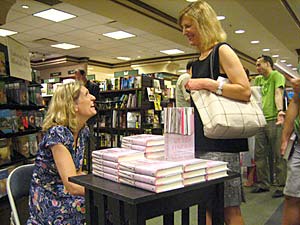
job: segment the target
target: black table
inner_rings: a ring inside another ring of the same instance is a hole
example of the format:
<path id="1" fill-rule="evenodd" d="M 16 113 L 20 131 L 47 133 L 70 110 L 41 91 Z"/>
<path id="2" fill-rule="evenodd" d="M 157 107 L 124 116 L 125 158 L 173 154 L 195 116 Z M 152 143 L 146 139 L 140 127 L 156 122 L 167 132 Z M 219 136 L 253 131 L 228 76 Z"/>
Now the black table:
<path id="1" fill-rule="evenodd" d="M 164 225 L 170 225 L 174 224 L 174 212 L 180 209 L 182 214 L 181 219 L 182 225 L 189 225 L 189 206 L 198 205 L 198 225 L 205 225 L 206 212 L 206 208 L 210 209 L 212 213 L 213 225 L 224 225 L 224 181 L 238 177 L 240 175 L 235 173 L 230 173 L 228 177 L 213 180 L 162 193 L 155 193 L 130 186 L 118 183 L 92 175 L 92 174 L 74 177 L 71 177 L 69 180 L 85 187 L 86 213 L 87 225 L 105 225 L 110 224 L 107 220 L 108 216 L 115 225 L 145 225 L 147 219 L 163 215 L 163 219 Z"/>

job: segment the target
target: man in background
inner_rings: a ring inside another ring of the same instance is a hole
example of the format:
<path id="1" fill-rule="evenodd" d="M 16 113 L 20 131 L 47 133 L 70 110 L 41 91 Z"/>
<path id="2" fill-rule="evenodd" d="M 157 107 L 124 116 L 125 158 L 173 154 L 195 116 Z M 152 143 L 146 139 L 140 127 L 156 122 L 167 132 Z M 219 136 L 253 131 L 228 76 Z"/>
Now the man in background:
<path id="1" fill-rule="evenodd" d="M 269 191 L 271 182 L 279 188 L 273 193 L 272 197 L 283 197 L 283 192 L 282 190 L 285 184 L 286 176 L 286 163 L 280 154 L 281 138 L 282 126 L 285 114 L 283 110 L 283 91 L 285 84 L 285 79 L 283 75 L 277 71 L 273 69 L 273 59 L 269 56 L 263 55 L 257 58 L 256 65 L 257 70 L 260 75 L 256 77 L 254 82 L 256 86 L 261 86 L 262 100 L 262 109 L 267 122 L 267 125 L 259 131 L 255 138 L 255 157 L 257 176 L 257 182 L 256 186 L 252 191 L 252 193 L 259 193 Z"/>
<path id="2" fill-rule="evenodd" d="M 94 95 L 95 98 L 96 96 L 96 102 L 99 98 L 99 92 L 100 90 L 99 85 L 96 84 L 87 79 L 86 73 L 85 70 L 81 69 L 76 69 L 75 72 L 75 79 L 79 81 L 83 82 L 83 83 L 88 90 L 89 90 L 90 94 Z"/>
<path id="3" fill-rule="evenodd" d="M 193 61 L 191 60 L 187 62 L 186 69 L 186 73 L 183 74 L 179 76 L 178 80 L 177 80 L 175 93 L 176 101 L 176 107 L 189 107 L 191 106 L 190 95 L 191 94 L 186 91 L 185 86 L 186 82 L 191 78 L 192 72 L 192 65 Z"/>

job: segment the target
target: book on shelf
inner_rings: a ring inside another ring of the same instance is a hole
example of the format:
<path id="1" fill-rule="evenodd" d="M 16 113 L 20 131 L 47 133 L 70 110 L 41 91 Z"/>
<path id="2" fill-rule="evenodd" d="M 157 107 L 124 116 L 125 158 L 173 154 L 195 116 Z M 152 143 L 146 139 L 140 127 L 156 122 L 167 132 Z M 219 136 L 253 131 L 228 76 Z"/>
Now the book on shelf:
<path id="1" fill-rule="evenodd" d="M 154 93 L 154 88 L 152 87 L 147 87 L 147 89 L 148 101 L 153 102 L 155 101 L 155 93 L 154 95 L 155 91 Z"/>
<path id="2" fill-rule="evenodd" d="M 228 162 L 220 161 L 209 160 L 207 163 L 206 172 L 207 174 L 214 173 L 221 171 L 227 171 L 228 169 Z"/>
<path id="3" fill-rule="evenodd" d="M 214 173 L 210 173 L 205 175 L 207 181 L 220 178 L 228 176 L 227 170 L 223 170 L 223 171 L 216 172 Z"/>
<path id="4" fill-rule="evenodd" d="M 183 177 L 184 179 L 193 177 L 202 176 L 206 174 L 206 169 L 204 168 L 200 169 L 198 169 L 191 171 L 185 172 L 183 173 Z"/>
<path id="5" fill-rule="evenodd" d="M 159 177 L 171 175 L 178 174 L 183 172 L 182 165 L 179 163 L 170 161 L 158 160 L 154 160 L 143 158 L 145 159 L 141 159 L 128 162 L 121 162 L 118 169 L 127 171 L 141 174 L 150 176 Z"/>
<path id="6" fill-rule="evenodd" d="M 0 104 L 7 104 L 7 101 L 6 88 L 5 82 L 0 80 Z"/>
<path id="7" fill-rule="evenodd" d="M 126 184 L 140 188 L 146 190 L 157 193 L 159 193 L 163 192 L 180 188 L 184 187 L 183 182 L 181 181 L 179 181 L 163 185 L 153 185 L 141 182 L 135 181 L 130 179 L 120 178 L 120 182 Z"/>
<path id="8" fill-rule="evenodd" d="M 144 153 L 139 151 L 123 148 L 109 148 L 111 149 L 96 150 L 92 152 L 92 157 L 100 159 L 109 160 L 109 161 L 118 162 L 133 160 L 139 159 L 143 159 L 144 157 Z"/>
<path id="9" fill-rule="evenodd" d="M 297 136 L 295 132 L 293 132 L 289 138 L 287 146 L 284 154 L 283 157 L 285 160 L 289 160 L 289 159 L 293 152 L 294 146 Z"/>
<path id="10" fill-rule="evenodd" d="M 93 171 L 103 172 L 104 173 L 111 174 L 117 176 L 119 175 L 118 169 L 116 169 L 104 166 L 97 165 L 93 164 L 92 167 Z"/>
<path id="11" fill-rule="evenodd" d="M 184 180 L 183 179 L 181 173 L 177 174 L 163 177 L 156 177 L 139 174 L 127 171 L 121 170 L 119 170 L 119 174 L 120 178 L 124 178 L 129 179 L 136 181 L 142 182 L 154 185 L 159 185 L 171 183 Z"/>
<path id="12" fill-rule="evenodd" d="M 184 186 L 186 186 L 202 182 L 205 182 L 206 180 L 206 175 L 199 175 L 201 176 L 192 177 L 184 179 L 183 182 Z"/>
<path id="13" fill-rule="evenodd" d="M 6 183 L 9 173 L 7 168 L 3 169 L 1 169 L 0 172 L 0 198 L 6 195 L 7 195 L 6 187 Z"/>
<path id="14" fill-rule="evenodd" d="M 122 138 L 122 142 L 127 143 L 138 145 L 147 146 L 163 145 L 164 143 L 164 138 L 162 135 L 144 134 L 139 134 L 141 135 L 137 135 L 127 136 Z"/>
<path id="15" fill-rule="evenodd" d="M 96 170 L 92 170 L 92 174 L 96 176 L 97 176 L 113 181 L 119 183 L 119 176 L 114 175 L 107 173 Z"/>
<path id="16" fill-rule="evenodd" d="M 103 166 L 108 167 L 115 169 L 118 169 L 119 165 L 118 163 L 106 160 L 95 158 L 92 159 L 92 164 L 95 165 Z"/>
<path id="17" fill-rule="evenodd" d="M 176 161 L 179 162 L 183 164 L 183 168 L 184 172 L 193 171 L 199 169 L 201 169 L 206 168 L 207 164 L 207 162 L 210 160 L 196 158 L 192 158 L 190 159 L 180 160 Z"/>
<path id="18" fill-rule="evenodd" d="M 0 141 L 0 165 L 11 162 L 11 155 L 12 151 L 11 144 L 11 139 L 9 138 L 1 138 Z"/>

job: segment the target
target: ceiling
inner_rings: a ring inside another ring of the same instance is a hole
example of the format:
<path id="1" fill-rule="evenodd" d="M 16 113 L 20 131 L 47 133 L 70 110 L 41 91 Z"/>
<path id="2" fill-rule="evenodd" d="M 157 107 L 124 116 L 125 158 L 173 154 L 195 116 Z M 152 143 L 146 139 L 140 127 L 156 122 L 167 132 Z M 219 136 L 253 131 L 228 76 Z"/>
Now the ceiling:
<path id="1" fill-rule="evenodd" d="M 187 41 L 183 36 L 176 22 L 180 10 L 189 4 L 184 0 L 96 0 L 64 0 L 57 4 L 58 0 L 17 0 L 8 13 L 5 24 L 0 27 L 19 32 L 11 37 L 27 46 L 31 53 L 31 60 L 37 62 L 68 55 L 79 58 L 84 57 L 108 67 L 124 66 L 124 62 L 115 58 L 118 56 L 132 57 L 132 61 L 126 63 L 135 64 L 139 62 L 148 62 L 162 60 L 186 59 L 195 56 L 197 52 L 193 47 L 189 46 Z M 300 49 L 300 0 L 207 0 L 213 7 L 219 15 L 225 15 L 226 19 L 221 22 L 228 36 L 228 41 L 234 48 L 240 57 L 244 66 L 250 69 L 255 74 L 255 59 L 262 54 L 279 54 L 281 59 L 285 59 L 295 67 L 298 63 L 298 56 L 296 49 Z M 71 13 L 78 17 L 57 23 L 35 17 L 32 14 L 52 7 Z M 119 40 L 111 39 L 102 35 L 103 33 L 121 30 L 137 35 L 136 37 Z M 70 50 L 64 50 L 51 47 L 50 44 L 65 42 L 81 46 L 82 47 Z M 167 56 L 159 51 L 173 48 L 184 50 L 184 54 L 173 56 Z M 245 34 L 234 34 L 235 29 L 245 29 Z M 250 44 L 250 40 L 260 40 L 259 44 Z M 24 4 L 29 6 L 28 10 L 21 8 Z M 262 48 L 269 48 L 270 52 L 263 52 Z M 55 4 L 51 6 L 42 2 L 49 2 Z M 185 67 L 184 62 L 180 67 Z"/>

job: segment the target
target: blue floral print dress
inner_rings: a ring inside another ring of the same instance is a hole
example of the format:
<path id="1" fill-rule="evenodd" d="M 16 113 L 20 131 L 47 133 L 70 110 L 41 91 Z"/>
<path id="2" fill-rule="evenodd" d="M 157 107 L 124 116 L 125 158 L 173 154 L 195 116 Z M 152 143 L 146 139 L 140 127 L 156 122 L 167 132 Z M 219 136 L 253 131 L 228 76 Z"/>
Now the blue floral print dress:
<path id="1" fill-rule="evenodd" d="M 39 150 L 35 162 L 35 170 L 34 168 L 31 184 L 29 200 L 29 204 L 30 216 L 27 222 L 27 225 L 42 225 L 40 224 L 55 225 L 70 225 L 85 224 L 85 212 L 84 197 L 72 195 L 66 191 L 55 164 L 51 149 L 50 147 L 59 143 L 63 144 L 70 152 L 77 170 L 81 168 L 83 162 L 84 148 L 84 143 L 87 139 L 89 134 L 88 126 L 80 130 L 78 137 L 77 146 L 74 146 L 74 138 L 72 132 L 67 127 L 61 126 L 54 126 L 47 131 L 39 145 Z"/>

